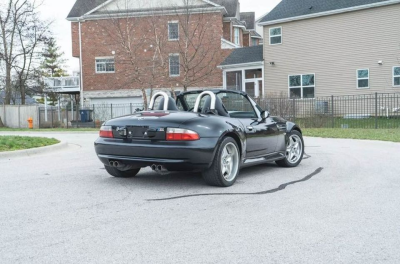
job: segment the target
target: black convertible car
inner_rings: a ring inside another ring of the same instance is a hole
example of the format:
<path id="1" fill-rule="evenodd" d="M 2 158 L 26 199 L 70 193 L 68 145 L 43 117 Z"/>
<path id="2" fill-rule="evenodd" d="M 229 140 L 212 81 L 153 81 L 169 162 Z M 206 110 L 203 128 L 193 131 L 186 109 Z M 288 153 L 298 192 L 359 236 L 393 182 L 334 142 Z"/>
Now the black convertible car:
<path id="1" fill-rule="evenodd" d="M 271 117 L 269 113 L 261 109 L 246 93 L 226 90 L 212 90 L 208 91 L 193 91 L 180 94 L 176 101 L 163 92 L 155 94 L 151 100 L 149 110 L 131 115 L 110 120 L 104 123 L 100 130 L 100 136 L 95 142 L 96 153 L 110 175 L 117 177 L 132 177 L 138 174 L 140 169 L 149 166 L 155 171 L 162 174 L 172 171 L 201 171 L 205 181 L 210 185 L 226 187 L 233 185 L 237 178 L 241 167 L 266 162 L 274 162 L 283 167 L 295 167 L 301 162 L 304 152 L 304 144 L 300 128 L 295 124 L 278 117 Z"/>

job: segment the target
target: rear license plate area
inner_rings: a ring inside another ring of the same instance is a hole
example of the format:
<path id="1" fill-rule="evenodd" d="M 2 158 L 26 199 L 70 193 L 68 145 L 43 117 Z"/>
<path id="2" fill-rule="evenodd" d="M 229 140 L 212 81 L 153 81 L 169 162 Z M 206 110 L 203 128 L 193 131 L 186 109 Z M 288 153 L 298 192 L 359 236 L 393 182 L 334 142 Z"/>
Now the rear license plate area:
<path id="1" fill-rule="evenodd" d="M 130 139 L 144 139 L 157 140 L 161 140 L 165 139 L 165 129 L 161 128 L 151 128 L 147 126 L 128 126 L 127 129 L 127 138 Z"/>

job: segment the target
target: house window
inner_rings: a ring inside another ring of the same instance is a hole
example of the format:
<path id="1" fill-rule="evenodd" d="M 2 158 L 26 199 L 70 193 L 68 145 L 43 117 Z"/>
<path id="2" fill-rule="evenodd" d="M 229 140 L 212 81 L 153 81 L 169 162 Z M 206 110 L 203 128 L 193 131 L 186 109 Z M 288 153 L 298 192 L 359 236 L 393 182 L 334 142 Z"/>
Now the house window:
<path id="1" fill-rule="evenodd" d="M 179 76 L 180 74 L 180 61 L 179 54 L 173 54 L 169 56 L 169 66 L 170 76 Z"/>
<path id="2" fill-rule="evenodd" d="M 361 70 L 357 70 L 357 88 L 360 89 L 364 89 L 369 88 L 369 69 L 359 69 Z"/>
<path id="3" fill-rule="evenodd" d="M 257 40 L 258 39 L 252 38 L 252 46 L 257 46 L 258 45 Z"/>
<path id="4" fill-rule="evenodd" d="M 114 58 L 97 58 L 95 59 L 96 63 L 96 73 L 114 73 L 115 71 L 115 62 Z"/>
<path id="5" fill-rule="evenodd" d="M 234 42 L 236 45 L 240 45 L 240 29 L 235 27 L 234 30 Z"/>
<path id="6" fill-rule="evenodd" d="M 281 44 L 282 42 L 282 27 L 277 27 L 275 28 L 271 28 L 269 29 L 270 33 L 270 45 L 274 45 Z"/>
<path id="7" fill-rule="evenodd" d="M 293 75 L 289 76 L 289 88 L 290 98 L 315 98 L 315 74 L 307 74 L 305 75 Z"/>
<path id="8" fill-rule="evenodd" d="M 168 25 L 168 32 L 169 40 L 178 40 L 179 38 L 179 26 L 178 22 L 169 22 Z"/>
<path id="9" fill-rule="evenodd" d="M 393 68 L 393 85 L 395 86 L 399 86 L 400 88 L 400 66 L 396 66 L 394 67 Z"/>

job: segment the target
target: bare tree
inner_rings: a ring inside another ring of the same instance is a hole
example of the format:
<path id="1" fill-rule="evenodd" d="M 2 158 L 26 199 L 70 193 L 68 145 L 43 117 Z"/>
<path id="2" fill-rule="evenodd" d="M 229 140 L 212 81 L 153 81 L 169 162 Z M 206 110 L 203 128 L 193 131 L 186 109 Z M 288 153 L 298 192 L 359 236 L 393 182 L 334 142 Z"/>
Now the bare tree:
<path id="1" fill-rule="evenodd" d="M 180 56 L 181 79 L 177 79 L 186 92 L 189 87 L 197 85 L 208 80 L 216 75 L 221 75 L 221 72 L 217 70 L 217 66 L 222 62 L 223 58 L 220 43 L 222 32 L 218 32 L 218 30 L 213 29 L 213 24 L 208 13 L 199 11 L 198 8 L 194 13 L 193 8 L 193 0 L 182 0 L 184 5 L 183 8 L 177 9 L 176 14 L 179 20 L 180 34 L 178 44 L 178 52 Z"/>
<path id="2" fill-rule="evenodd" d="M 117 70 L 125 76 L 123 86 L 139 86 L 141 91 L 144 103 L 144 107 L 147 108 L 148 97 L 147 92 L 149 88 L 151 97 L 154 88 L 161 88 L 162 79 L 167 76 L 168 68 L 168 56 L 165 51 L 168 31 L 167 25 L 160 24 L 159 20 L 162 15 L 158 14 L 150 15 L 146 17 L 137 17 L 130 15 L 130 2 L 126 1 L 124 6 L 118 6 L 118 10 L 109 11 L 109 20 L 111 24 L 107 23 L 104 27 L 109 37 L 113 41 L 112 45 L 118 48 L 118 52 L 115 57 L 115 62 L 122 66 Z M 122 16 L 114 16 L 115 13 L 126 14 Z"/>
<path id="3" fill-rule="evenodd" d="M 26 87 L 28 81 L 34 72 L 36 66 L 35 62 L 39 57 L 40 45 L 45 41 L 50 23 L 46 23 L 39 18 L 38 11 L 39 4 L 34 0 L 8 0 L 6 6 L 3 5 L 0 10 L 0 23 L 1 33 L 0 40 L 1 44 L 0 53 L 0 60 L 4 61 L 5 65 L 5 102 L 9 104 L 12 96 L 13 74 L 14 72 L 21 99 L 21 103 L 25 104 Z"/>

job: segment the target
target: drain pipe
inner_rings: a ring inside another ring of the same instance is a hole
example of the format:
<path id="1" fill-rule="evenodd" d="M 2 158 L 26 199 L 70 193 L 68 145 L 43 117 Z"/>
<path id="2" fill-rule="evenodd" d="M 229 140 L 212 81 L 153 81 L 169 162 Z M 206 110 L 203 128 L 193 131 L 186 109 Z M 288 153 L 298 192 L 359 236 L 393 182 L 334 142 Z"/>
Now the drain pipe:
<path id="1" fill-rule="evenodd" d="M 82 40 L 81 25 L 81 21 L 82 20 L 78 19 L 79 27 L 79 43 L 80 61 L 80 103 L 83 108 L 83 76 L 82 53 Z"/>

